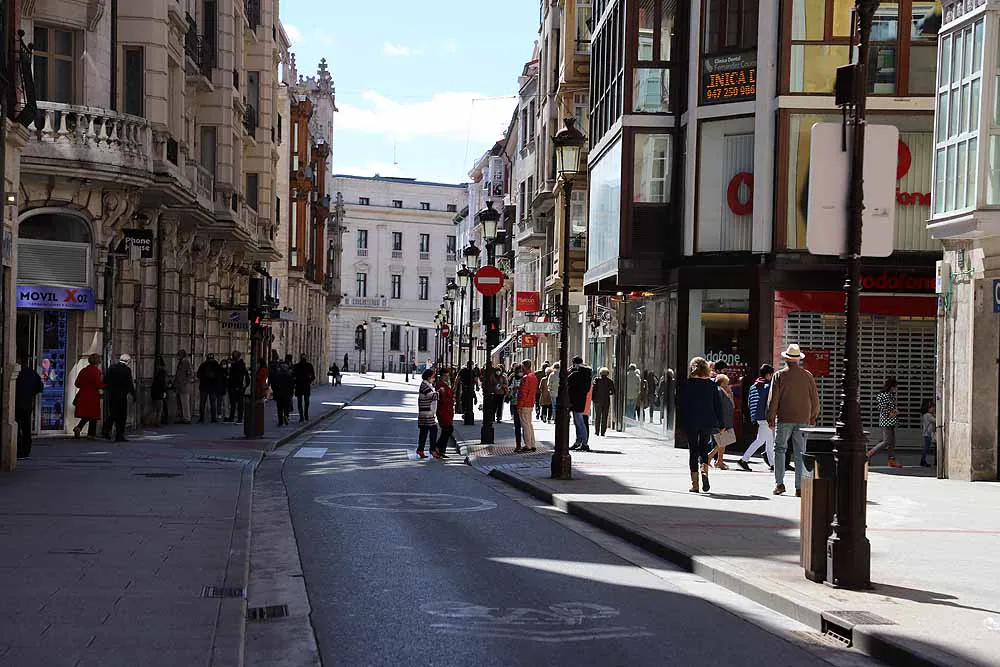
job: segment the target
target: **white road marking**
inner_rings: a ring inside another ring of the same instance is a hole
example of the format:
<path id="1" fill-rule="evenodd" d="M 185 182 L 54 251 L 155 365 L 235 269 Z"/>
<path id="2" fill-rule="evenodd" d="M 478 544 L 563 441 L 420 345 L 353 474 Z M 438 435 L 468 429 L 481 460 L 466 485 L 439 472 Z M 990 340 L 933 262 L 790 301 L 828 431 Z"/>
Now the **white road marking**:
<path id="1" fill-rule="evenodd" d="M 474 512 L 497 509 L 496 503 L 483 499 L 447 494 L 415 493 L 400 493 L 387 492 L 371 494 L 354 493 L 317 496 L 315 502 L 332 507 L 350 509 L 408 513 Z"/>
<path id="2" fill-rule="evenodd" d="M 296 458 L 317 458 L 315 459 L 323 458 L 326 454 L 329 448 L 310 447 L 302 447 L 292 456 Z"/>

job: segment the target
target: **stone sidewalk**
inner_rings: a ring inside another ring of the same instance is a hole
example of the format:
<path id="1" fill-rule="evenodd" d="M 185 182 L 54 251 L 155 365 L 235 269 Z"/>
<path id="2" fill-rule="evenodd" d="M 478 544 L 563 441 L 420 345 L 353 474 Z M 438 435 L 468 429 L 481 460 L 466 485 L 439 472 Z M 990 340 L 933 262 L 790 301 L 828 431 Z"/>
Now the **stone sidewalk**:
<path id="1" fill-rule="evenodd" d="M 799 500 L 792 495 L 773 497 L 773 474 L 756 458 L 751 474 L 737 469 L 735 456 L 727 457 L 732 471 L 712 471 L 712 493 L 691 494 L 686 452 L 633 435 L 590 436 L 593 453 L 573 454 L 574 480 L 560 481 L 549 479 L 552 425 L 535 426 L 545 451 L 531 456 L 514 455 L 510 424 L 499 425 L 495 447 L 479 447 L 478 412 L 476 427 L 458 426 L 456 437 L 473 466 L 715 582 L 819 630 L 838 629 L 847 633 L 861 650 L 897 665 L 1000 665 L 1000 577 L 995 573 L 1000 544 L 1000 484 L 938 480 L 922 468 L 908 466 L 898 471 L 876 465 L 871 468 L 868 489 L 868 536 L 871 544 L 873 589 L 861 592 L 838 590 L 806 580 L 799 562 Z M 859 618 L 855 612 L 867 612 L 881 618 Z"/>
<path id="2" fill-rule="evenodd" d="M 300 433 L 298 422 L 276 431 L 272 415 L 264 438 L 249 442 L 238 435 L 239 426 L 218 424 L 172 426 L 131 435 L 131 442 L 115 444 L 105 440 L 38 439 L 30 459 L 21 460 L 16 471 L 0 478 L 0 666 L 219 665 L 243 665 L 253 478 L 262 453 Z M 346 381 L 343 387 L 319 390 L 313 395 L 312 424 L 369 391 L 373 383 Z"/>

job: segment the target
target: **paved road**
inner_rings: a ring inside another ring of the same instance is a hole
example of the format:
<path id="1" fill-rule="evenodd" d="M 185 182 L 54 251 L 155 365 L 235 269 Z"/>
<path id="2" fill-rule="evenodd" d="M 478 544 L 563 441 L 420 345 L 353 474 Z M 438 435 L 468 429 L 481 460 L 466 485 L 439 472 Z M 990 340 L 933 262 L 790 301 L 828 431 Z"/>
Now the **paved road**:
<path id="1" fill-rule="evenodd" d="M 334 419 L 322 425 L 285 464 L 284 475 L 319 647 L 324 665 L 658 665 L 792 665 L 871 664 L 850 651 L 825 649 L 802 640 L 802 627 L 603 535 L 590 534 L 568 517 L 535 507 L 534 503 L 461 464 L 460 460 L 419 462 L 408 459 L 416 433 L 416 397 L 412 387 L 384 385 Z"/>

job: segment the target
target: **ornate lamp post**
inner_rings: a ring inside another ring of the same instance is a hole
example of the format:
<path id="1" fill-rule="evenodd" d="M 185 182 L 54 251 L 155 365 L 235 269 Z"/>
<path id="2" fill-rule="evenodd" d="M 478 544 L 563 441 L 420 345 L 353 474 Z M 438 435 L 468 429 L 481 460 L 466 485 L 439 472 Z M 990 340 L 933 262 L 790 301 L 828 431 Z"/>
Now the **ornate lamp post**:
<path id="1" fill-rule="evenodd" d="M 455 326 L 454 308 L 456 299 L 459 298 L 459 287 L 453 278 L 448 284 L 446 290 L 447 296 L 444 298 L 450 309 L 449 320 L 452 326 L 452 331 L 449 337 L 448 354 L 448 358 L 447 362 L 449 366 L 454 366 L 454 343 L 455 337 L 460 334 Z"/>
<path id="2" fill-rule="evenodd" d="M 408 320 L 405 324 L 406 350 L 405 361 L 405 381 L 409 383 L 410 367 L 410 334 L 411 326 Z"/>
<path id="3" fill-rule="evenodd" d="M 481 430 L 481 444 L 493 444 L 495 436 L 494 429 L 494 417 L 496 410 L 494 403 L 495 397 L 492 390 L 494 382 L 493 376 L 492 351 L 499 343 L 499 331 L 496 313 L 496 296 L 483 296 L 482 320 L 485 333 L 486 358 L 483 371 L 483 418 Z M 487 253 L 487 265 L 495 266 L 496 239 L 500 213 L 493 208 L 493 202 L 488 200 L 484 209 L 478 213 L 477 217 L 482 226 Z"/>
<path id="4" fill-rule="evenodd" d="M 386 322 L 381 324 L 382 342 L 382 351 L 381 374 L 381 379 L 385 380 L 385 340 L 387 328 Z"/>
<path id="5" fill-rule="evenodd" d="M 465 266 L 469 273 L 468 291 L 469 295 L 469 322 L 468 355 L 467 362 L 469 389 L 467 401 L 462 404 L 468 406 L 468 410 L 464 416 L 465 424 L 474 425 L 473 404 L 475 385 L 473 374 L 473 358 L 474 346 L 473 325 L 474 287 L 472 281 L 479 267 L 480 259 L 480 250 L 473 240 L 468 245 L 463 251 Z"/>
<path id="6" fill-rule="evenodd" d="M 551 476 L 555 479 L 571 479 L 571 456 L 569 452 L 568 395 L 567 381 L 568 363 L 568 339 L 570 268 L 570 224 L 572 180 L 579 172 L 585 136 L 576 128 L 574 118 L 565 118 L 565 127 L 553 137 L 558 171 L 563 180 L 564 204 L 562 227 L 562 248 L 559 262 L 562 284 L 560 327 L 560 359 L 558 405 L 555 428 L 555 446 L 551 463 Z"/>

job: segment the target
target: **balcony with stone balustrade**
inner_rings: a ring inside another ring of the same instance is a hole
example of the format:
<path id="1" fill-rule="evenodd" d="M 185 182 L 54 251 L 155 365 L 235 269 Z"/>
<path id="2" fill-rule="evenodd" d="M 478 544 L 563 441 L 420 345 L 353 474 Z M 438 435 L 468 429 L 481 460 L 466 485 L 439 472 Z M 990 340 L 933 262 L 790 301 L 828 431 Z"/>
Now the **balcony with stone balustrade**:
<path id="1" fill-rule="evenodd" d="M 33 134 L 22 153 L 22 169 L 27 174 L 35 173 L 110 181 L 120 185 L 147 185 L 152 181 L 154 165 L 152 129 L 146 119 L 101 108 L 40 101 L 38 116 L 29 128 Z"/>

